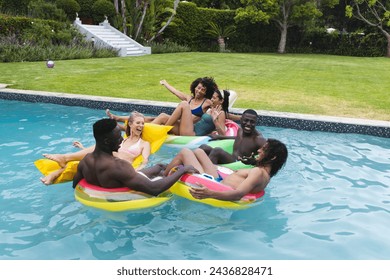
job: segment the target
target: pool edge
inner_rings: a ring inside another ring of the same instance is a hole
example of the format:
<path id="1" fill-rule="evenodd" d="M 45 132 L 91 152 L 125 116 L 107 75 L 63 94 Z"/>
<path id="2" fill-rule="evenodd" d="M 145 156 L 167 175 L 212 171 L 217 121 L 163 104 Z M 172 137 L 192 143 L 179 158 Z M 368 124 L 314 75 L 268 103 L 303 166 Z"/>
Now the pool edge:
<path id="1" fill-rule="evenodd" d="M 78 106 L 97 109 L 109 109 L 118 111 L 129 112 L 135 110 L 150 114 L 157 115 L 163 110 L 170 114 L 178 103 L 121 98 L 115 98 L 111 97 L 63 93 L 10 89 L 5 87 L 0 87 L 0 99 L 33 102 L 51 103 L 70 106 Z M 257 125 L 297 129 L 298 130 L 317 131 L 341 133 L 355 133 L 390 138 L 390 122 L 385 121 L 350 118 L 304 114 L 277 112 L 261 110 L 256 110 L 259 116 Z M 242 114 L 245 109 L 239 108 L 234 108 L 230 111 L 234 113 Z"/>

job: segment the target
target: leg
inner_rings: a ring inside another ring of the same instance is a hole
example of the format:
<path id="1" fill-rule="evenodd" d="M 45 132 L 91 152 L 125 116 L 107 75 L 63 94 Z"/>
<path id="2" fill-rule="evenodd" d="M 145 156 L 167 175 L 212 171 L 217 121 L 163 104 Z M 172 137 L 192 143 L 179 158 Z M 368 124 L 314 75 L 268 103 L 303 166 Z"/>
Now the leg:
<path id="1" fill-rule="evenodd" d="M 202 166 L 195 155 L 194 152 L 187 148 L 183 148 L 167 166 L 164 172 L 164 176 L 167 176 L 170 170 L 174 167 L 178 165 L 191 165 L 195 168 L 201 173 L 205 172 L 204 171 Z"/>
<path id="2" fill-rule="evenodd" d="M 199 148 L 193 151 L 198 161 L 201 165 L 205 173 L 209 174 L 216 178 L 219 176 L 217 170 L 216 166 L 213 163 L 205 152 L 205 151 Z"/>
<path id="3" fill-rule="evenodd" d="M 54 183 L 54 182 L 62 173 L 65 169 L 65 167 L 63 167 L 59 169 L 55 171 L 54 171 L 46 176 L 42 178 L 40 178 L 41 182 L 46 185 L 50 185 Z"/>
<path id="4" fill-rule="evenodd" d="M 215 164 L 221 164 L 230 163 L 236 161 L 236 159 L 230 154 L 222 149 L 217 147 L 217 148 L 212 149 L 209 155 L 208 155 L 211 161 Z"/>
<path id="5" fill-rule="evenodd" d="M 191 111 L 191 110 L 187 101 L 182 101 L 177 107 L 169 118 L 165 124 L 166 125 L 172 125 L 176 127 L 177 123 L 179 126 L 179 135 L 184 136 L 195 136 L 194 129 L 193 117 Z"/>
<path id="6" fill-rule="evenodd" d="M 62 167 L 64 167 L 68 161 L 79 161 L 85 157 L 85 155 L 93 151 L 95 146 L 91 146 L 91 147 L 86 148 L 77 152 L 66 154 L 43 154 L 43 156 L 51 160 L 55 161 Z"/>
<path id="7" fill-rule="evenodd" d="M 165 125 L 170 116 L 171 115 L 169 115 L 165 113 L 161 113 L 150 122 L 152 123 L 161 125 Z"/>
<path id="8" fill-rule="evenodd" d="M 200 149 L 204 150 L 207 155 L 209 155 L 213 149 L 213 148 L 205 144 L 201 144 L 203 145 L 199 146 Z"/>
<path id="9" fill-rule="evenodd" d="M 145 116 L 145 122 L 148 123 L 153 122 L 153 121 L 156 117 Z"/>
<path id="10" fill-rule="evenodd" d="M 113 119 L 120 122 L 125 122 L 128 118 L 128 116 L 120 116 L 112 114 L 109 109 L 106 109 L 106 115 L 111 119 Z"/>
<path id="11" fill-rule="evenodd" d="M 151 167 L 145 168 L 139 171 L 145 174 L 148 178 L 152 178 L 158 176 L 162 176 L 163 171 L 166 169 L 166 165 L 164 164 L 157 164 Z"/>

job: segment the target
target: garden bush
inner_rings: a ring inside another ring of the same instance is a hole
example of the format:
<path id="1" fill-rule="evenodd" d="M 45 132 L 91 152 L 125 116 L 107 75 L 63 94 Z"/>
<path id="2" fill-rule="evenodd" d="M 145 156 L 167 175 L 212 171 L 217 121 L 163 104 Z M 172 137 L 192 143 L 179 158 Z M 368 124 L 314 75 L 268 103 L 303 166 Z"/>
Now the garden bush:
<path id="1" fill-rule="evenodd" d="M 73 22 L 74 21 L 76 17 L 76 13 L 80 11 L 80 7 L 79 3 L 75 0 L 57 0 L 56 3 L 57 7 L 63 10 L 66 14 L 68 19 Z"/>
<path id="2" fill-rule="evenodd" d="M 92 6 L 92 15 L 94 22 L 102 22 L 105 20 L 105 16 L 109 17 L 108 18 L 108 19 L 112 19 L 116 14 L 115 7 L 113 3 L 107 0 L 97 0 Z"/>

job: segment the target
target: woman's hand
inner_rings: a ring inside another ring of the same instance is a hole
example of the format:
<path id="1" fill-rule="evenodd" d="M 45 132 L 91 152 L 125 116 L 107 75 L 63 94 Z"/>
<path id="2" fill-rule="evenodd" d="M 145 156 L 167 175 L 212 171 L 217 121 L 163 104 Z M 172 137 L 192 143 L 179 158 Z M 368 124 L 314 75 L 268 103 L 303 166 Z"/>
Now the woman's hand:
<path id="1" fill-rule="evenodd" d="M 223 112 L 222 109 L 221 105 L 217 105 L 219 106 L 213 107 L 211 109 L 211 114 L 213 121 L 216 121 L 221 113 Z"/>
<path id="2" fill-rule="evenodd" d="M 74 143 L 73 141 L 73 146 L 80 149 L 85 149 L 85 148 L 81 142 L 77 141 L 75 141 Z"/>

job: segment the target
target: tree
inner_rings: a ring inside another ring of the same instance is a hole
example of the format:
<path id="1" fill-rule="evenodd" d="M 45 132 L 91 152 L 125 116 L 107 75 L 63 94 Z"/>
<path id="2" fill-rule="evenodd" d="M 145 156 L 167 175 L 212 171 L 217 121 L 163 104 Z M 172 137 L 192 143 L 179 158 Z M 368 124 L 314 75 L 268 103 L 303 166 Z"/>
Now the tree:
<path id="1" fill-rule="evenodd" d="M 252 23 L 261 22 L 269 23 L 269 21 L 274 22 L 280 31 L 280 39 L 278 49 L 278 53 L 285 53 L 287 40 L 287 33 L 289 28 L 295 25 L 304 25 L 314 20 L 322 15 L 320 9 L 322 5 L 335 5 L 340 0 L 322 0 L 324 1 L 316 0 L 241 0 L 245 7 L 237 9 L 237 13 L 235 18 L 237 21 L 244 20 L 250 20 Z"/>
<path id="2" fill-rule="evenodd" d="M 173 7 L 174 8 L 167 7 L 163 10 L 166 12 L 170 13 L 170 15 L 168 19 L 158 31 L 150 38 L 149 42 L 153 41 L 156 38 L 167 28 L 172 21 L 175 15 L 176 15 L 176 11 L 179 4 L 180 0 L 174 0 Z"/>
<path id="3" fill-rule="evenodd" d="M 233 25 L 225 26 L 221 26 L 213 22 L 208 22 L 210 28 L 206 31 L 206 33 L 214 38 L 216 38 L 219 46 L 219 50 L 220 52 L 224 52 L 226 51 L 225 44 L 225 38 L 229 37 L 235 33 L 235 28 Z"/>
<path id="4" fill-rule="evenodd" d="M 121 19 L 122 31 L 125 34 L 140 40 L 150 42 L 159 36 L 172 21 L 176 14 L 176 10 L 180 1 L 181 0 L 113 0 L 117 17 Z M 118 28 L 120 26 L 119 21 L 114 25 Z"/>
<path id="5" fill-rule="evenodd" d="M 61 9 L 65 12 L 69 20 L 73 21 L 76 17 L 76 12 L 77 14 L 80 10 L 80 6 L 79 3 L 75 0 L 56 0 L 56 6 Z"/>
<path id="6" fill-rule="evenodd" d="M 346 6 L 346 15 L 350 18 L 354 17 L 364 22 L 370 26 L 378 28 L 387 39 L 387 57 L 390 57 L 390 2 L 385 0 L 354 0 L 349 3 L 351 4 Z"/>

